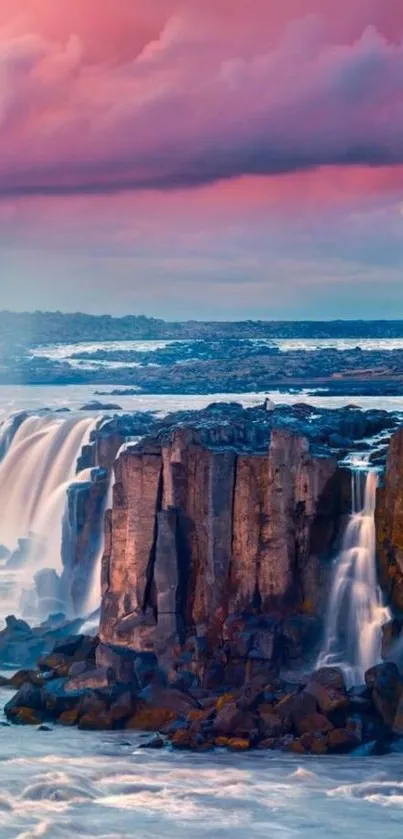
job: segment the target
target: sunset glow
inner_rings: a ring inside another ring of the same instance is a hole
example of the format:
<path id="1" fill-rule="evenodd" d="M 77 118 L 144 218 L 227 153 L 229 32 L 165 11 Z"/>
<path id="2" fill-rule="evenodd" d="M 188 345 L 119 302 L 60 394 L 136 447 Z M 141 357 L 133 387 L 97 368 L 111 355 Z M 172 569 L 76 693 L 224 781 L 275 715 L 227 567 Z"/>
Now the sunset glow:
<path id="1" fill-rule="evenodd" d="M 150 4 L 134 0 L 0 0 L 0 239 L 2 270 L 9 280 L 1 291 L 0 306 L 14 308 L 47 307 L 120 313 L 137 310 L 162 316 L 270 317 L 395 316 L 402 303 L 403 97 L 403 11 L 400 0 L 356 0 L 335 5 L 334 0 L 218 0 L 156 0 Z M 109 283 L 120 292 L 111 300 Z M 385 290 L 380 304 L 378 282 Z"/>

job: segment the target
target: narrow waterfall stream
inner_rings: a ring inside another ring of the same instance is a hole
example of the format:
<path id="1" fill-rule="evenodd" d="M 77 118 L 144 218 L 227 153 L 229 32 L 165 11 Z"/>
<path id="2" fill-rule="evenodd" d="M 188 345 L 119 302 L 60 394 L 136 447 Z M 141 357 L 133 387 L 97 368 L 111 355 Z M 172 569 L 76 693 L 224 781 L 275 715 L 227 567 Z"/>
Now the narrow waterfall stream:
<path id="1" fill-rule="evenodd" d="M 377 581 L 376 560 L 375 510 L 378 473 L 369 463 L 369 457 L 361 458 L 351 463 L 352 499 L 352 510 L 343 538 L 340 552 L 336 564 L 326 619 L 324 645 L 318 660 L 318 666 L 336 666 L 343 670 L 348 686 L 363 685 L 365 671 L 381 659 L 381 632 L 383 624 L 390 618 L 389 608 L 384 607 L 382 593 Z"/>

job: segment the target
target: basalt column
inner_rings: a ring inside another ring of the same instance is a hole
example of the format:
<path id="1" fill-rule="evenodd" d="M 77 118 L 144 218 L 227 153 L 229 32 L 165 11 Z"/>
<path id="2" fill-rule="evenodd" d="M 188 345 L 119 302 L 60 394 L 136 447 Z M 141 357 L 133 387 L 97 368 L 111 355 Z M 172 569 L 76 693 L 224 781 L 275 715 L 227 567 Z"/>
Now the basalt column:
<path id="1" fill-rule="evenodd" d="M 334 458 L 313 456 L 310 451 L 308 440 L 284 430 L 273 430 L 268 452 L 237 451 L 231 446 L 207 445 L 191 427 L 175 430 L 167 439 L 148 441 L 122 451 L 115 465 L 115 481 L 112 513 L 107 516 L 105 556 L 103 562 L 103 598 L 101 637 L 104 642 L 124 644 L 140 650 L 163 650 L 181 643 L 190 635 L 216 639 L 218 626 L 230 615 L 247 611 L 280 617 L 300 611 L 308 602 L 313 613 L 318 607 L 318 576 L 316 572 L 320 555 L 328 550 L 340 522 L 340 471 Z"/>

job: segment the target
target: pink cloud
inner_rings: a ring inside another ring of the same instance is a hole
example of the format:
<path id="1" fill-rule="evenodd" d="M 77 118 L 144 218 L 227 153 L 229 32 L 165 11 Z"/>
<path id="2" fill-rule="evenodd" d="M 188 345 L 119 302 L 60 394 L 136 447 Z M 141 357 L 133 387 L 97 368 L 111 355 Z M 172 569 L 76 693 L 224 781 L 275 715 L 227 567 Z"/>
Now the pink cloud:
<path id="1" fill-rule="evenodd" d="M 357 166 L 389 168 L 403 162 L 403 17 L 399 0 L 355 0 L 343 9 L 332 0 L 255 0 L 253 7 L 244 0 L 198 0 L 182 3 L 166 0 L 146 4 L 137 0 L 118 0 L 113 5 L 95 0 L 32 0 L 20 3 L 17 15 L 15 0 L 0 0 L 0 72 L 4 81 L 0 94 L 0 196 L 99 193 L 127 190 L 187 188 L 255 175 L 261 176 L 337 167 L 350 170 L 353 181 L 361 189 Z"/>

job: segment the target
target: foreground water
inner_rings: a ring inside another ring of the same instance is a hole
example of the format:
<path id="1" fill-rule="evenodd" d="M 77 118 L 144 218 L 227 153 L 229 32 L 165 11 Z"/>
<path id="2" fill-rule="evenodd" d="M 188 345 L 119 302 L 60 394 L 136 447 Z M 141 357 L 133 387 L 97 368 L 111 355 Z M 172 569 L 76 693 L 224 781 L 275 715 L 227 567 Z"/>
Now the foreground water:
<path id="1" fill-rule="evenodd" d="M 306 759 L 274 753 L 229 754 L 224 752 L 203 755 L 142 750 L 139 746 L 148 737 L 132 733 L 80 732 L 75 729 L 56 728 L 48 732 L 27 728 L 1 727 L 0 765 L 0 839 L 81 839 L 228 839 L 275 839 L 353 837 L 401 839 L 403 824 L 403 765 L 400 755 L 376 758 L 347 757 Z M 1 702 L 5 701 L 10 694 L 0 691 Z"/>

